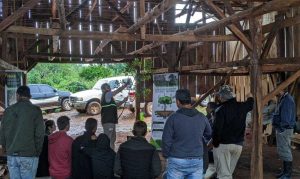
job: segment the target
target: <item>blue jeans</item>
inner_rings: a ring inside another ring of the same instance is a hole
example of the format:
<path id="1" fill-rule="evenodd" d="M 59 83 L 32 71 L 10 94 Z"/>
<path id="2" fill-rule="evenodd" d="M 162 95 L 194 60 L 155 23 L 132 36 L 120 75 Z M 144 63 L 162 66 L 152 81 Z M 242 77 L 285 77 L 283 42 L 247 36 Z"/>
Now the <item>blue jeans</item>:
<path id="1" fill-rule="evenodd" d="M 170 157 L 168 158 L 167 171 L 167 179 L 202 179 L 203 177 L 203 159 L 199 158 L 187 159 L 174 158 Z"/>
<path id="2" fill-rule="evenodd" d="M 7 158 L 7 162 L 10 178 L 11 179 L 33 179 L 35 178 L 38 165 L 38 157 L 24 157 L 12 156 L 8 156 Z"/>

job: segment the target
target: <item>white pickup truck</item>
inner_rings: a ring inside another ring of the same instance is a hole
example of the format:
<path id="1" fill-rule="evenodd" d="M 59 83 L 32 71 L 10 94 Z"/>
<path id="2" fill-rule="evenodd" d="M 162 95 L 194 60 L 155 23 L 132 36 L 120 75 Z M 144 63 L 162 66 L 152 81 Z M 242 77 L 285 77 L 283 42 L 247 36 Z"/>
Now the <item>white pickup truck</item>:
<path id="1" fill-rule="evenodd" d="M 131 76 L 118 76 L 116 77 L 106 78 L 98 80 L 97 82 L 92 89 L 79 92 L 75 93 L 70 96 L 70 100 L 71 104 L 78 112 L 82 113 L 86 113 L 90 115 L 96 115 L 100 113 L 101 109 L 101 94 L 102 96 L 101 86 L 102 84 L 107 83 L 109 84 L 112 90 L 114 90 L 126 83 L 129 78 L 131 81 L 130 85 L 125 89 L 114 97 L 114 98 L 116 102 L 121 101 L 126 97 L 128 96 L 128 101 L 122 106 L 128 108 L 133 111 L 134 111 L 134 103 L 135 95 L 134 84 L 135 86 L 134 78 Z"/>

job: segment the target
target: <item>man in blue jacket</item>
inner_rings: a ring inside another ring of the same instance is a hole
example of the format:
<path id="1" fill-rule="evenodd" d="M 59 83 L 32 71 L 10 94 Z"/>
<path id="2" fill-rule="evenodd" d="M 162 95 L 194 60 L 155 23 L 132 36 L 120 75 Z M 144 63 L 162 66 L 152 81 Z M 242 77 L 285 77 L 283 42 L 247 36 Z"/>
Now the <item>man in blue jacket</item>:
<path id="1" fill-rule="evenodd" d="M 276 131 L 277 150 L 279 155 L 280 159 L 283 160 L 283 168 L 282 172 L 275 177 L 283 179 L 287 179 L 291 177 L 292 169 L 292 161 L 293 159 L 291 149 L 291 138 L 293 134 L 293 130 L 296 122 L 296 108 L 294 100 L 292 96 L 286 91 L 282 91 L 278 94 L 279 99 L 277 107 L 273 116 L 273 125 Z"/>
<path id="2" fill-rule="evenodd" d="M 181 179 L 185 178 L 192 179 L 198 179 L 203 178 L 203 137 L 210 138 L 211 132 L 211 128 L 207 118 L 203 114 L 192 108 L 190 92 L 184 89 L 181 89 L 176 91 L 176 102 L 179 109 L 167 119 L 164 129 L 162 139 L 162 152 L 164 157 L 167 158 L 167 175 L 166 173 L 168 179 Z"/>

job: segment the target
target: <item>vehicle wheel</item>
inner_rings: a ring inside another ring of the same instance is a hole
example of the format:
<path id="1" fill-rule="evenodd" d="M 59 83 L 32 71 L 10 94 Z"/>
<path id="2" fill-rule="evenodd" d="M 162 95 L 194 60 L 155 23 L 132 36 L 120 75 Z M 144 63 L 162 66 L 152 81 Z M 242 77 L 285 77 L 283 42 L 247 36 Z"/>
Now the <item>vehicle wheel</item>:
<path id="1" fill-rule="evenodd" d="M 87 107 L 87 114 L 92 115 L 96 115 L 100 113 L 101 111 L 101 106 L 99 102 L 93 101 L 89 103 Z"/>
<path id="2" fill-rule="evenodd" d="M 62 110 L 66 111 L 70 111 L 72 108 L 70 103 L 69 98 L 64 98 L 66 99 L 63 99 L 61 104 Z"/>
<path id="3" fill-rule="evenodd" d="M 145 105 L 145 110 L 146 116 L 152 116 L 152 102 L 147 102 Z"/>
<path id="4" fill-rule="evenodd" d="M 77 112 L 82 113 L 86 113 L 86 110 L 78 109 L 77 108 Z"/>

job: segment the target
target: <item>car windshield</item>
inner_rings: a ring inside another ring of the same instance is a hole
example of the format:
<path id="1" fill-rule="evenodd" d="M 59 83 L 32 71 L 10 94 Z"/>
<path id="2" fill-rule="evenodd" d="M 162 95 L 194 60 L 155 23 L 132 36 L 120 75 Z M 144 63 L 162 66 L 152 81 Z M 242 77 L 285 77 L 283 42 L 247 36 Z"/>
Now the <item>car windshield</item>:
<path id="1" fill-rule="evenodd" d="M 108 83 L 110 85 L 111 89 L 115 89 L 120 87 L 125 83 L 127 82 L 128 78 L 122 78 L 124 79 L 119 79 L 107 80 L 103 80 L 103 79 L 98 81 L 94 86 L 93 89 L 100 90 L 101 90 L 101 87 L 104 83 Z M 132 80 L 130 78 L 130 83 L 128 87 L 126 88 L 128 89 L 132 89 L 134 85 Z"/>

